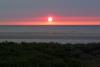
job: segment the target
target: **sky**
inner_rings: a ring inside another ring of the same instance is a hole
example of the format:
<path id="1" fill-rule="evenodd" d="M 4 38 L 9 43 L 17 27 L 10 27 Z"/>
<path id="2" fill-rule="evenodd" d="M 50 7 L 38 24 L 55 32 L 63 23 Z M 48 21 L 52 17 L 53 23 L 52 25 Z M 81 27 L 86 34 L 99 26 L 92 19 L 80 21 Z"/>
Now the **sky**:
<path id="1" fill-rule="evenodd" d="M 100 0 L 0 0 L 0 25 L 41 25 L 48 24 L 47 21 L 48 16 L 50 16 L 54 17 L 55 22 L 52 23 L 56 25 L 58 24 L 61 25 L 100 25 Z"/>

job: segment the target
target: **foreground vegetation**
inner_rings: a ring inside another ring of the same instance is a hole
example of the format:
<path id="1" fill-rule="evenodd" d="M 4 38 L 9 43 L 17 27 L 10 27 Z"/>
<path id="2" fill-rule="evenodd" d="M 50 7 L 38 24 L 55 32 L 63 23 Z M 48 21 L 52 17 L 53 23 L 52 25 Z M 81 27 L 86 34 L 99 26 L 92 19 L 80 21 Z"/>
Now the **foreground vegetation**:
<path id="1" fill-rule="evenodd" d="M 0 67 L 100 67 L 100 43 L 96 43 L 80 44 L 73 44 L 67 43 L 67 44 L 51 43 L 34 43 L 36 42 L 31 43 L 21 42 L 22 43 L 9 42 L 5 41 L 7 42 L 1 42 L 0 45 Z"/>

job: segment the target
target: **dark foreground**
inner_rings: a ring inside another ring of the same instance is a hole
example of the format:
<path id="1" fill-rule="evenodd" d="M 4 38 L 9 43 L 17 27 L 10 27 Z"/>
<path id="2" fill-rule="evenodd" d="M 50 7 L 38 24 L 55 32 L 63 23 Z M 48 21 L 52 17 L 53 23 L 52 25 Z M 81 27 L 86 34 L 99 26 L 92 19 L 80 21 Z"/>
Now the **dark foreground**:
<path id="1" fill-rule="evenodd" d="M 100 43 L 96 43 L 80 44 L 66 44 L 50 43 L 38 43 L 32 42 L 34 43 L 27 43 L 23 42 L 21 43 L 9 42 L 4 42 L 0 43 L 0 67 L 100 67 Z"/>

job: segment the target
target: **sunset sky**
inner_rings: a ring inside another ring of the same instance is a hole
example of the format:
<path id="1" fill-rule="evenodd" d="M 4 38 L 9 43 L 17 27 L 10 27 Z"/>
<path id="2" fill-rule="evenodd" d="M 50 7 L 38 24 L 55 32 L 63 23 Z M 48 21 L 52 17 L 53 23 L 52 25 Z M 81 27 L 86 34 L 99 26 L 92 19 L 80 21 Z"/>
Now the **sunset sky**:
<path id="1" fill-rule="evenodd" d="M 0 0 L 0 25 L 96 25 L 100 25 L 100 0 Z M 48 19 L 49 16 L 52 16 L 54 20 L 52 23 L 53 24 L 49 24 Z"/>

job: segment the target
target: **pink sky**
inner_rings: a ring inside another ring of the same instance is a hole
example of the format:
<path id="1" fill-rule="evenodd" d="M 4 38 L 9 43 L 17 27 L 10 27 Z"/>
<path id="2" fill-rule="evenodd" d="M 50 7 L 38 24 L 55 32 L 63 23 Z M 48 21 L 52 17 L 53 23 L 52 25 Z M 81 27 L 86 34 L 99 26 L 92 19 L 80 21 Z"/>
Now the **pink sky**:
<path id="1" fill-rule="evenodd" d="M 53 17 L 54 21 L 51 23 L 48 22 L 48 17 L 43 17 L 41 18 L 23 18 L 19 19 L 5 20 L 0 20 L 0 25 L 100 25 L 100 17 Z"/>

